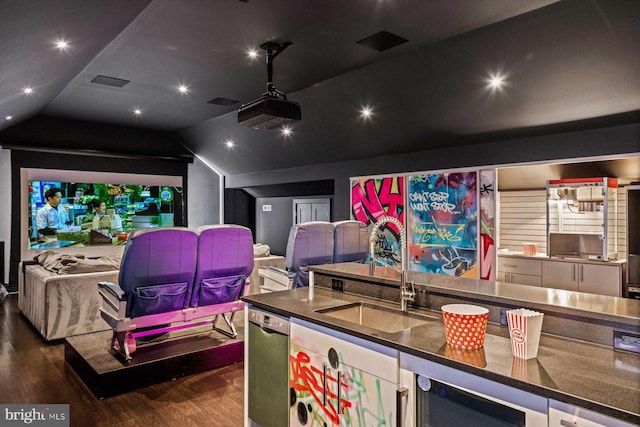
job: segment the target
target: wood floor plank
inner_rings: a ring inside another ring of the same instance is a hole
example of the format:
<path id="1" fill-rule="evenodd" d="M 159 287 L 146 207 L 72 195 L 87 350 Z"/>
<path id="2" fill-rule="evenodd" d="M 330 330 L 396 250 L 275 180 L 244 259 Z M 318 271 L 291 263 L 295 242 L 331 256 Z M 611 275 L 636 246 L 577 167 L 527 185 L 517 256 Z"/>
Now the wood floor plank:
<path id="1" fill-rule="evenodd" d="M 164 426 L 194 427 L 205 426 L 235 427 L 243 425 L 244 366 L 242 362 L 139 389 L 135 391 L 100 400 L 95 397 L 64 360 L 64 342 L 45 343 L 17 308 L 17 295 L 11 295 L 0 307 L 0 403 L 48 404 L 65 403 L 70 405 L 70 426 L 131 426 L 135 427 Z"/>

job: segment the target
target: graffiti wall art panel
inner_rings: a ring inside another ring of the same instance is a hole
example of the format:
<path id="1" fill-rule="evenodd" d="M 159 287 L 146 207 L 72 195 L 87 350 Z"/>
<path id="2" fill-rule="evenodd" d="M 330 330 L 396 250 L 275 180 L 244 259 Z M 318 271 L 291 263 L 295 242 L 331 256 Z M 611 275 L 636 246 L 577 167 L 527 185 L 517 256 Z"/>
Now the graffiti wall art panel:
<path id="1" fill-rule="evenodd" d="M 367 224 L 371 228 L 382 216 L 390 216 L 398 219 L 403 226 L 405 225 L 404 212 L 404 177 L 400 176 L 390 177 L 351 179 L 351 218 Z M 401 258 L 400 231 L 394 224 L 390 223 L 381 227 L 375 238 L 374 246 L 375 258 L 377 264 L 397 267 L 401 267 Z"/>
<path id="2" fill-rule="evenodd" d="M 377 369 L 386 372 L 395 372 L 396 359 L 386 356 L 381 366 L 372 366 L 367 357 L 371 353 L 365 349 L 360 351 L 353 347 L 345 348 L 331 336 L 311 334 L 312 339 L 305 338 L 303 328 L 299 337 L 293 334 L 289 357 L 290 365 L 289 374 L 290 396 L 290 426 L 300 427 L 345 426 L 363 427 L 376 426 L 394 426 L 396 421 L 396 398 L 397 384 L 371 372 Z"/>
<path id="3" fill-rule="evenodd" d="M 407 235 L 410 270 L 440 274 L 478 278 L 477 263 L 478 209 L 476 172 L 459 172 L 409 176 L 408 181 L 407 208 Z"/>
<path id="4" fill-rule="evenodd" d="M 495 280 L 496 268 L 495 227 L 496 197 L 495 199 L 495 170 L 482 170 L 480 173 L 480 182 L 479 186 L 480 198 L 480 216 L 479 220 L 480 224 L 480 278 L 487 280 Z"/>

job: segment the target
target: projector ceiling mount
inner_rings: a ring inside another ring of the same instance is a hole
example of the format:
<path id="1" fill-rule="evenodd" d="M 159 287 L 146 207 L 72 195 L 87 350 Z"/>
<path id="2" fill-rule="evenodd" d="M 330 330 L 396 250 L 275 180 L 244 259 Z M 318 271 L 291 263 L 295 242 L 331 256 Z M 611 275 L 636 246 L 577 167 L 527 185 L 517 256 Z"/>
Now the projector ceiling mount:
<path id="1" fill-rule="evenodd" d="M 275 57 L 293 43 L 287 42 L 277 43 L 279 42 L 270 41 L 263 44 L 259 47 L 266 51 L 267 75 L 267 91 L 258 99 L 242 105 L 238 112 L 238 123 L 250 127 L 257 129 L 271 129 L 292 123 L 301 119 L 301 111 L 299 103 L 288 101 L 285 93 L 277 89 L 273 82 L 273 61 Z"/>
<path id="2" fill-rule="evenodd" d="M 267 90 L 262 96 L 276 97 L 281 96 L 286 100 L 286 94 L 276 88 L 273 82 L 273 62 L 276 56 L 293 43 L 287 42 L 279 43 L 270 41 L 262 44 L 260 48 L 266 51 L 267 77 Z"/>

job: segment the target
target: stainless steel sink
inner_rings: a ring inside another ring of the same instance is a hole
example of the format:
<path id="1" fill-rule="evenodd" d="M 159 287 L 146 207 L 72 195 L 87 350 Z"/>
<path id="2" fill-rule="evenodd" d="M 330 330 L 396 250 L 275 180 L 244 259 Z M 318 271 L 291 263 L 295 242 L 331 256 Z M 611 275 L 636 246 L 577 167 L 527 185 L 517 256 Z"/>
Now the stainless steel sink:
<path id="1" fill-rule="evenodd" d="M 408 329 L 425 324 L 432 319 L 407 313 L 362 302 L 356 302 L 350 304 L 318 310 L 316 312 L 338 319 L 386 332 L 393 333 Z"/>

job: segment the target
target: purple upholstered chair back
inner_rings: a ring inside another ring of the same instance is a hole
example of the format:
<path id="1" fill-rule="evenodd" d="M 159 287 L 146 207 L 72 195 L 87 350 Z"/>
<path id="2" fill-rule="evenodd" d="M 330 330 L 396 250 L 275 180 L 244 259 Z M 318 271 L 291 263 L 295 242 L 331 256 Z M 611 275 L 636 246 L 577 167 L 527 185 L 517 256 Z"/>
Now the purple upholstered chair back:
<path id="1" fill-rule="evenodd" d="M 182 309 L 188 306 L 196 268 L 197 244 L 197 233 L 184 227 L 161 227 L 135 230 L 129 237 L 124 250 L 119 277 L 119 285 L 128 297 L 127 317 L 136 317 Z"/>
<path id="2" fill-rule="evenodd" d="M 328 264 L 333 262 L 334 239 L 333 234 L 333 224 L 329 222 L 317 221 L 294 225 L 290 230 L 286 251 L 286 266 L 288 271 L 294 275 L 292 287 L 308 286 L 308 266 L 313 265 Z"/>
<path id="3" fill-rule="evenodd" d="M 237 300 L 242 294 L 247 277 L 251 274 L 254 265 L 253 254 L 253 237 L 251 232 L 248 228 L 237 225 L 211 225 L 197 228 L 199 239 L 197 269 L 193 292 L 190 303 L 191 307 L 217 304 Z"/>
<path id="4" fill-rule="evenodd" d="M 346 220 L 344 221 L 334 222 L 334 252 L 333 263 L 350 262 L 363 262 L 368 258 L 369 244 L 369 234 L 367 225 L 359 221 L 353 220 Z"/>

